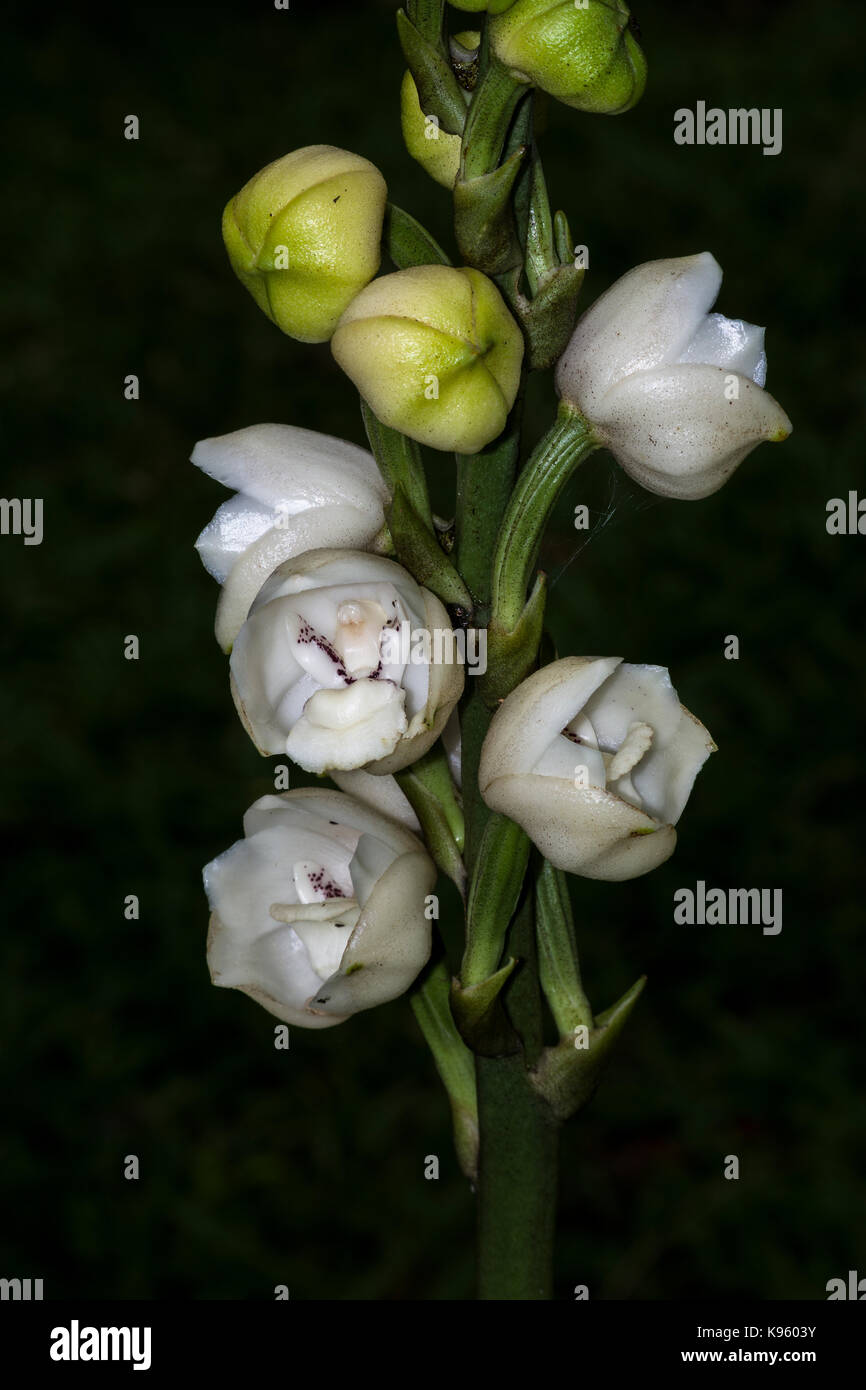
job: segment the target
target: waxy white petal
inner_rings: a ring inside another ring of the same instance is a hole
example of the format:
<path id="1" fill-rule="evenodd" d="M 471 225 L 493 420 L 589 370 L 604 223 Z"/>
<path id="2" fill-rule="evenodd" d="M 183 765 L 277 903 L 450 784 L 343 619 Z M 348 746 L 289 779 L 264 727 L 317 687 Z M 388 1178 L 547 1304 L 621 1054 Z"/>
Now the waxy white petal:
<path id="1" fill-rule="evenodd" d="M 371 515 L 340 502 L 306 510 L 293 516 L 287 525 L 272 526 L 250 545 L 237 557 L 225 579 L 217 608 L 215 634 L 222 650 L 229 651 L 259 592 L 270 575 L 285 562 L 308 551 L 314 551 L 325 545 L 356 548 L 369 544 L 384 524 L 384 513 Z"/>
<path id="2" fill-rule="evenodd" d="M 487 737 L 483 746 L 479 766 L 479 786 L 483 795 L 487 786 L 499 776 L 531 772 L 547 749 L 598 687 L 615 669 L 623 658 L 590 658 L 570 657 L 546 666 L 526 679 L 508 697 L 495 716 L 496 738 Z M 574 745 L 574 764 L 581 762 L 581 747 Z"/>
<path id="3" fill-rule="evenodd" d="M 737 376 L 737 398 L 726 396 L 726 372 L 723 368 L 687 363 L 631 376 L 608 394 L 600 417 L 594 421 L 597 436 L 612 452 L 621 466 L 647 490 L 682 499 L 700 499 L 718 490 L 760 441 L 784 439 L 791 430 L 790 420 L 774 398 L 746 377 Z"/>
<path id="4" fill-rule="evenodd" d="M 523 774 L 498 778 L 485 789 L 484 800 L 490 808 L 510 817 L 524 828 L 542 854 L 556 867 L 585 877 L 616 881 L 632 878 L 651 871 L 670 856 L 676 844 L 676 832 L 671 825 L 662 826 L 633 806 L 608 791 L 594 787 L 576 788 L 573 783 L 562 779 Z"/>
<path id="5" fill-rule="evenodd" d="M 694 362 L 722 367 L 728 372 L 734 372 L 748 377 L 761 387 L 765 386 L 767 362 L 764 344 L 765 328 L 739 320 L 731 320 L 718 313 L 708 314 L 678 358 L 679 362 Z"/>
<path id="6" fill-rule="evenodd" d="M 243 494 L 237 494 L 220 506 L 211 521 L 200 534 L 195 543 L 204 567 L 222 585 L 241 556 L 274 526 L 274 509 Z"/>
<path id="7" fill-rule="evenodd" d="M 292 514 L 316 506 L 343 501 L 359 510 L 372 512 L 387 505 L 389 493 L 371 453 L 341 439 L 292 425 L 261 424 L 197 442 L 190 459 L 216 481 L 261 503 Z"/>
<path id="8" fill-rule="evenodd" d="M 339 788 L 356 799 L 377 809 L 397 821 L 410 831 L 420 834 L 421 827 L 413 808 L 394 777 L 385 775 L 374 775 L 362 769 L 350 770 L 332 769 L 329 775 Z"/>
<path id="9" fill-rule="evenodd" d="M 326 772 L 333 768 L 358 768 L 393 753 L 407 727 L 404 692 L 389 682 L 363 679 L 339 690 L 319 690 L 311 698 L 285 739 L 285 752 L 301 767 L 310 772 Z"/>
<path id="10" fill-rule="evenodd" d="M 422 851 L 397 858 L 377 882 L 370 895 L 352 934 L 338 971 L 325 981 L 308 1003 L 309 1009 L 319 1016 L 340 1018 L 397 997 L 411 985 L 430 956 L 432 927 L 425 914 L 425 898 L 434 888 L 437 876 L 435 866 L 427 854 Z"/>
<path id="11" fill-rule="evenodd" d="M 628 376 L 674 362 L 686 348 L 718 294 L 722 278 L 721 268 L 709 252 L 693 256 L 660 260 L 639 265 L 617 280 L 581 317 L 555 372 L 558 394 L 576 404 L 593 424 L 609 390 Z"/>

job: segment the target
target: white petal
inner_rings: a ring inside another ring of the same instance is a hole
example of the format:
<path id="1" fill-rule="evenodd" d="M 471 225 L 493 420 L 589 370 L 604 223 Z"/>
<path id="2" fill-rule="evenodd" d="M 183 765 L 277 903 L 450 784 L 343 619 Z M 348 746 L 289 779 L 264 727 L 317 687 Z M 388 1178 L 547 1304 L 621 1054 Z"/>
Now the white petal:
<path id="1" fill-rule="evenodd" d="M 586 770 L 581 775 L 588 785 L 604 788 L 606 784 L 606 771 L 603 756 L 593 744 L 584 741 L 576 742 L 563 734 L 558 734 L 531 769 L 535 774 L 574 781 L 579 767 Z"/>
<path id="2" fill-rule="evenodd" d="M 254 605 L 255 611 L 276 597 L 307 592 L 312 589 L 330 588 L 345 595 L 361 585 L 389 585 L 405 610 L 413 628 L 423 625 L 425 607 L 421 587 L 403 567 L 388 558 L 365 551 L 327 548 L 303 553 L 279 566 L 259 592 Z"/>
<path id="3" fill-rule="evenodd" d="M 535 769 L 545 752 L 583 707 L 590 696 L 621 662 L 621 658 L 585 658 L 571 657 L 552 663 L 531 675 L 508 696 L 494 716 L 483 745 L 479 767 L 479 786 L 483 795 L 487 785 L 500 776 L 530 772 Z M 572 765 L 583 761 L 579 756 L 574 756 Z M 583 751 L 575 744 L 575 755 Z"/>
<path id="4" fill-rule="evenodd" d="M 200 534 L 195 543 L 204 567 L 219 583 L 223 583 L 241 555 L 274 525 L 275 518 L 273 509 L 250 498 L 244 494 L 238 494 L 220 506 L 211 521 Z"/>
<path id="5" fill-rule="evenodd" d="M 424 706 L 412 715 L 412 727 L 418 730 L 414 735 L 403 738 L 391 756 L 379 759 L 368 768 L 374 775 L 392 774 L 410 765 L 430 749 L 442 732 L 464 689 L 464 667 L 459 661 L 444 660 L 428 666 L 413 666 L 411 662 L 404 675 L 403 684 L 407 691 L 407 713 L 413 713 L 410 701 L 417 702 L 427 690 Z M 423 627 L 431 633 L 451 626 L 448 615 L 439 599 L 427 590 L 420 590 L 424 607 Z"/>
<path id="6" fill-rule="evenodd" d="M 311 507 L 342 501 L 360 510 L 381 511 L 390 496 L 371 453 L 343 440 L 295 426 L 262 424 L 198 442 L 194 449 L 191 461 L 213 478 L 263 504 L 292 513 Z"/>
<path id="7" fill-rule="evenodd" d="M 309 1008 L 326 1017 L 335 1012 L 341 1017 L 394 999 L 409 987 L 429 958 L 431 947 L 431 925 L 424 913 L 425 898 L 433 889 L 436 879 L 435 865 L 425 852 L 405 854 L 396 860 L 378 881 L 352 935 L 338 972 L 325 982 L 309 1002 Z"/>
<path id="8" fill-rule="evenodd" d="M 650 757 L 633 772 L 633 781 L 647 808 L 673 825 L 678 822 L 692 789 L 698 772 L 716 746 L 704 725 L 684 707 L 680 705 L 680 718 L 675 735 L 661 752 L 664 768 L 657 768 L 654 758 Z M 663 796 L 659 794 L 658 784 L 663 788 Z M 658 780 L 651 784 L 651 779 Z"/>
<path id="9" fill-rule="evenodd" d="M 300 766 L 310 772 L 325 772 L 332 768 L 357 768 L 393 752 L 407 726 L 404 692 L 388 681 L 362 679 L 340 690 L 318 690 L 307 703 L 302 716 L 289 731 L 285 741 L 285 752 Z"/>
<path id="10" fill-rule="evenodd" d="M 351 863 L 351 872 L 354 889 L 359 901 L 366 903 L 375 886 L 394 860 L 393 850 L 375 835 L 361 835 Z"/>
<path id="11" fill-rule="evenodd" d="M 680 706 L 667 669 L 661 666 L 623 663 L 587 701 L 585 711 L 591 720 L 601 747 L 608 752 L 616 753 L 625 742 L 631 726 L 637 721 L 646 721 L 654 732 L 654 746 L 664 745 L 679 725 Z"/>
<path id="12" fill-rule="evenodd" d="M 208 945 L 208 960 L 214 984 L 241 989 L 286 1022 L 310 1026 L 305 1007 L 306 998 L 319 987 L 320 978 L 312 968 L 307 951 L 293 927 L 276 923 L 270 914 L 270 903 L 291 897 L 292 890 L 288 859 L 291 854 L 291 836 L 278 824 L 248 840 L 240 841 L 204 869 L 204 882 L 213 915 Z"/>
<path id="13" fill-rule="evenodd" d="M 739 320 L 731 320 L 718 313 L 708 315 L 698 327 L 694 335 L 678 358 L 679 362 L 694 362 L 719 366 L 750 378 L 760 387 L 765 386 L 767 365 L 764 343 L 765 328 Z"/>
<path id="14" fill-rule="evenodd" d="M 729 374 L 719 367 L 688 363 L 634 375 L 607 394 L 601 415 L 594 420 L 596 436 L 608 447 L 625 471 L 651 492 L 680 499 L 699 499 L 718 490 L 755 446 L 764 440 L 780 441 L 791 431 L 790 421 L 775 399 L 746 377 L 735 374 L 738 396 L 730 400 L 726 394 Z"/>
<path id="15" fill-rule="evenodd" d="M 266 795 L 251 806 L 244 819 L 245 833 L 249 834 L 248 825 L 260 824 L 259 818 L 276 817 L 295 827 L 309 821 L 323 823 L 327 834 L 344 840 L 353 853 L 361 834 L 373 835 L 392 847 L 395 857 L 403 853 L 419 851 L 422 847 L 416 836 L 370 804 L 338 791 L 316 787 L 298 789 L 287 793 Z"/>
<path id="16" fill-rule="evenodd" d="M 294 924 L 294 930 L 303 942 L 314 970 L 320 980 L 325 980 L 339 968 L 351 935 L 359 916 L 357 903 L 346 903 L 346 910 L 333 921 L 322 921 L 306 920 Z"/>
<path id="17" fill-rule="evenodd" d="M 594 787 L 576 788 L 572 782 L 561 779 L 527 774 L 497 778 L 485 788 L 483 795 L 488 806 L 510 817 L 522 826 L 539 850 L 557 868 L 589 878 L 617 881 L 634 878 L 650 871 L 668 858 L 676 845 L 676 832 L 672 826 L 659 823 L 611 793 Z"/>
<path id="18" fill-rule="evenodd" d="M 376 776 L 360 769 L 350 771 L 333 769 L 329 774 L 340 789 L 362 802 L 391 817 L 413 832 L 420 833 L 421 828 L 414 810 L 396 780 L 393 776 Z"/>
<path id="19" fill-rule="evenodd" d="M 285 752 L 285 729 L 280 719 L 280 707 L 306 674 L 297 657 L 297 621 L 290 607 L 277 603 L 252 615 L 242 628 L 235 643 L 230 660 L 233 688 L 256 746 L 265 753 Z"/>
<path id="20" fill-rule="evenodd" d="M 275 921 L 294 925 L 305 922 L 324 923 L 332 923 L 343 917 L 360 910 L 357 901 L 353 898 L 332 898 L 321 901 L 289 904 L 272 904 L 269 910 L 271 916 Z"/>
<path id="21" fill-rule="evenodd" d="M 213 985 L 235 988 L 248 995 L 274 1016 L 291 1025 L 312 1028 L 330 1027 L 343 1022 L 346 1016 L 336 1015 L 328 1017 L 311 1015 L 305 1001 L 322 983 L 310 964 L 306 947 L 292 927 L 273 924 L 272 930 L 249 941 L 240 940 L 236 931 L 225 924 L 216 912 L 211 914 L 208 938 L 208 963 Z"/>
<path id="22" fill-rule="evenodd" d="M 307 510 L 292 517 L 286 525 L 271 528 L 252 543 L 236 560 L 225 579 L 217 610 L 215 629 L 217 640 L 224 651 L 230 649 L 261 588 L 274 571 L 285 562 L 307 551 L 314 551 L 325 545 L 355 548 L 369 544 L 384 524 L 384 511 L 376 508 L 361 510 L 343 503 L 333 503 Z"/>
<path id="23" fill-rule="evenodd" d="M 667 669 L 656 665 L 623 663 L 591 698 L 586 707 L 604 748 L 617 751 L 625 745 L 635 722 L 647 724 L 652 730 L 652 739 L 642 757 L 630 767 L 627 782 L 618 782 L 613 790 L 662 823 L 676 824 L 684 808 L 698 771 L 715 747 L 707 730 L 681 705 Z"/>
<path id="24" fill-rule="evenodd" d="M 638 266 L 619 279 L 582 316 L 556 369 L 556 385 L 559 395 L 577 405 L 594 424 L 607 391 L 630 375 L 677 361 L 718 294 L 723 274 L 715 259 L 707 252 L 694 256 L 653 261 Z"/>

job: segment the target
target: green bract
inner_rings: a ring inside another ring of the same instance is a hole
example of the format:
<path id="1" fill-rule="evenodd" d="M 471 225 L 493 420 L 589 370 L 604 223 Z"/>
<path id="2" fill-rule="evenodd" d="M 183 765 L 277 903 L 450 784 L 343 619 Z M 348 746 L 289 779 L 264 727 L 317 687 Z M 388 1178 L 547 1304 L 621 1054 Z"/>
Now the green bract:
<path id="1" fill-rule="evenodd" d="M 505 12 L 491 19 L 489 31 L 492 52 L 517 80 L 531 83 L 568 105 L 592 113 L 617 114 L 629 109 L 641 98 L 646 80 L 646 59 L 629 29 L 630 12 L 622 0 L 589 0 L 585 8 L 577 8 L 573 0 L 518 0 Z"/>
<path id="2" fill-rule="evenodd" d="M 446 187 L 453 187 L 459 168 L 461 148 L 461 138 L 442 129 L 436 120 L 425 115 L 420 105 L 417 87 L 411 73 L 406 71 L 401 87 L 401 112 L 402 132 L 408 152 L 435 181 Z"/>
<path id="3" fill-rule="evenodd" d="M 469 267 L 421 266 L 380 277 L 359 294 L 342 317 L 332 341 L 332 353 L 381 421 L 420 442 L 441 449 L 474 454 L 502 432 L 518 391 L 523 353 L 522 334 L 494 284 L 483 273 Z"/>
<path id="4" fill-rule="evenodd" d="M 284 333 L 303 342 L 328 341 L 344 309 L 378 271 L 383 217 L 387 191 L 385 181 L 375 166 L 362 157 L 326 144 L 299 149 L 271 163 L 253 177 L 225 207 L 222 225 L 223 238 L 234 271 L 261 308 Z"/>

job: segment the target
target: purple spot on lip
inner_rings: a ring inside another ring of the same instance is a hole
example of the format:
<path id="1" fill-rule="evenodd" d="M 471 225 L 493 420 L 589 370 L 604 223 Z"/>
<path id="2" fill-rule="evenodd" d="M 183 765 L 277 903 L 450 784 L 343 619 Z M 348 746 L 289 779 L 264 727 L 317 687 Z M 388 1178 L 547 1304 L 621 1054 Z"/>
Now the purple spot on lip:
<path id="1" fill-rule="evenodd" d="M 299 645 L 314 645 L 332 661 L 336 668 L 337 674 L 347 685 L 355 682 L 355 678 L 347 672 L 338 653 L 322 634 L 318 633 L 306 620 L 300 618 L 298 640 Z"/>
<path id="2" fill-rule="evenodd" d="M 343 899 L 347 896 L 333 880 L 327 876 L 323 867 L 308 873 L 308 880 L 311 887 L 319 893 L 326 901 L 338 898 Z"/>

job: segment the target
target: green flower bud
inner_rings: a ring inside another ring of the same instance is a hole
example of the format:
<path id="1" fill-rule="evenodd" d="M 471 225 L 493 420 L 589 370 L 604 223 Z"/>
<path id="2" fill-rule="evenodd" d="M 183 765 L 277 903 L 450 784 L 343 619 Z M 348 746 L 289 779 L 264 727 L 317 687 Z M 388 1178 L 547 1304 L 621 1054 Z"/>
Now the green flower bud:
<path id="1" fill-rule="evenodd" d="M 589 0 L 579 8 L 573 0 L 517 0 L 507 11 L 490 21 L 490 49 L 516 80 L 531 83 L 566 104 L 584 111 L 603 114 L 617 114 L 629 109 L 641 98 L 646 80 L 646 60 L 630 29 L 630 11 L 622 0 Z"/>
<path id="2" fill-rule="evenodd" d="M 345 312 L 332 339 L 332 354 L 381 421 L 418 441 L 440 449 L 473 454 L 501 434 L 518 390 L 524 346 L 521 332 L 494 284 L 478 270 L 432 265 L 407 269 L 379 278 L 361 292 Z"/>
<path id="3" fill-rule="evenodd" d="M 401 117 L 403 137 L 409 153 L 435 181 L 446 187 L 453 187 L 459 168 L 461 148 L 461 137 L 441 129 L 435 117 L 425 115 L 421 108 L 416 84 L 410 72 L 405 72 L 401 88 Z"/>
<path id="4" fill-rule="evenodd" d="M 222 234 L 233 270 L 260 307 L 285 334 L 308 343 L 329 340 L 343 311 L 378 272 L 383 218 L 387 191 L 383 177 L 373 164 L 357 155 L 325 144 L 301 148 L 271 163 L 252 178 L 228 204 L 223 215 Z"/>

